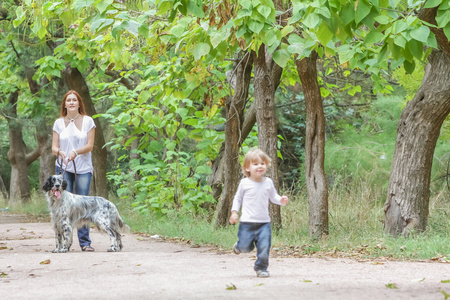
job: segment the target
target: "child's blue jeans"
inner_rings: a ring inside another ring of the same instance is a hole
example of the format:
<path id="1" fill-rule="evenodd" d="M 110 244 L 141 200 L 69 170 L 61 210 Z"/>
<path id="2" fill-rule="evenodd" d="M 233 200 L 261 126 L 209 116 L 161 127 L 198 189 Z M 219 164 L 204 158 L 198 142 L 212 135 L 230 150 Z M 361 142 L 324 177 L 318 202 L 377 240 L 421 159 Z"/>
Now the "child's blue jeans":
<path id="1" fill-rule="evenodd" d="M 249 223 L 243 222 L 239 224 L 238 237 L 238 242 L 236 248 L 242 252 L 249 252 L 253 250 L 256 245 L 257 253 L 257 259 L 255 263 L 254 270 L 257 271 L 261 270 L 266 271 L 268 267 L 269 263 L 269 257 L 271 245 L 271 223 Z"/>
<path id="2" fill-rule="evenodd" d="M 66 190 L 72 193 L 80 195 L 85 195 L 85 196 L 89 195 L 90 189 L 90 185 L 92 177 L 92 173 L 78 174 L 75 177 L 75 174 L 70 172 L 64 172 L 64 178 L 67 182 L 68 185 Z M 78 229 L 78 234 L 79 244 L 81 248 L 86 246 L 90 246 L 91 242 L 89 235 L 90 230 L 88 225 L 84 225 Z M 60 174 L 60 167 L 56 165 L 56 174 Z M 75 189 L 73 188 L 75 184 Z"/>

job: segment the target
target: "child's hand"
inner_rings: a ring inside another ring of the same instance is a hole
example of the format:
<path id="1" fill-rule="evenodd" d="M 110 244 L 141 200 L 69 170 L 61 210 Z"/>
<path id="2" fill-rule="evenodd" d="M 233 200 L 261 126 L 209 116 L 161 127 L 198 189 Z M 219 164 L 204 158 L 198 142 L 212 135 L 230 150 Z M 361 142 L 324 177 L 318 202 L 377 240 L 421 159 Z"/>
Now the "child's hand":
<path id="1" fill-rule="evenodd" d="M 280 203 L 284 205 L 288 204 L 289 200 L 289 199 L 288 197 L 283 195 L 280 200 Z"/>
<path id="2" fill-rule="evenodd" d="M 237 223 L 239 219 L 238 213 L 233 211 L 229 219 L 230 224 L 234 224 L 233 225 Z"/>

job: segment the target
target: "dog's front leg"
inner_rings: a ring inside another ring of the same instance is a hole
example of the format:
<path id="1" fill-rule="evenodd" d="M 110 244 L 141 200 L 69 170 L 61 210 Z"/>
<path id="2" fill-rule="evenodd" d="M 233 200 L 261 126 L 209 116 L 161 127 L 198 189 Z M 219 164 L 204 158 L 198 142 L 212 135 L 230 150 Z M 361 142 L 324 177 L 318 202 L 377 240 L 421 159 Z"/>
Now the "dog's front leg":
<path id="1" fill-rule="evenodd" d="M 69 223 L 68 220 L 63 220 L 62 225 L 62 246 L 60 252 L 64 253 L 68 252 L 72 242 L 72 228 Z"/>
<path id="2" fill-rule="evenodd" d="M 53 253 L 57 253 L 61 252 L 62 240 L 62 236 L 60 232 L 55 228 L 55 236 L 56 248 L 51 252 Z"/>

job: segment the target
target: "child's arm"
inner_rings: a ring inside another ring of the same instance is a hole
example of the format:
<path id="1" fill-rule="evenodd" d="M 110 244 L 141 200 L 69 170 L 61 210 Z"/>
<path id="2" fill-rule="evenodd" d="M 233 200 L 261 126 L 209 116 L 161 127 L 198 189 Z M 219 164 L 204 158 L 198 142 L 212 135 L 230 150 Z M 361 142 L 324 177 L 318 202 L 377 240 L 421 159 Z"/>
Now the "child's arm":
<path id="1" fill-rule="evenodd" d="M 271 202 L 278 205 L 286 205 L 289 201 L 288 197 L 284 195 L 282 196 L 279 195 L 275 188 L 273 181 L 270 179 L 269 178 L 270 182 L 269 197 L 270 202 Z"/>
<path id="2" fill-rule="evenodd" d="M 284 205 L 288 204 L 289 200 L 288 196 L 283 195 L 280 200 L 280 202 L 283 206 Z"/>
<path id="3" fill-rule="evenodd" d="M 243 198 L 244 190 L 242 186 L 242 179 L 241 182 L 240 182 L 237 190 L 233 200 L 231 211 L 231 215 L 229 219 L 230 224 L 235 224 L 239 221 L 239 217 L 238 212 L 240 209 L 242 204 Z"/>
<path id="4" fill-rule="evenodd" d="M 233 210 L 229 219 L 230 224 L 234 224 L 233 225 L 237 223 L 239 220 L 238 212 L 234 210 Z"/>

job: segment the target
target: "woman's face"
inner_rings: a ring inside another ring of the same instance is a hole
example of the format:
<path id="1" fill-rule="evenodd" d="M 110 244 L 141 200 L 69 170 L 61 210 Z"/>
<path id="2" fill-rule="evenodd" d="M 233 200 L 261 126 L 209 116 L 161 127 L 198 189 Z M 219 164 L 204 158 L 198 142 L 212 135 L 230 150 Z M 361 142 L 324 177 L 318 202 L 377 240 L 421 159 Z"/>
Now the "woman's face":
<path id="1" fill-rule="evenodd" d="M 66 103 L 65 106 L 67 110 L 67 112 L 78 113 L 79 106 L 79 102 L 76 95 L 74 94 L 69 94 L 66 99 Z"/>

